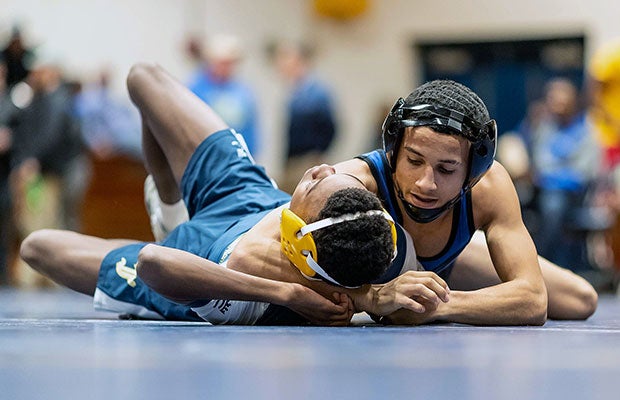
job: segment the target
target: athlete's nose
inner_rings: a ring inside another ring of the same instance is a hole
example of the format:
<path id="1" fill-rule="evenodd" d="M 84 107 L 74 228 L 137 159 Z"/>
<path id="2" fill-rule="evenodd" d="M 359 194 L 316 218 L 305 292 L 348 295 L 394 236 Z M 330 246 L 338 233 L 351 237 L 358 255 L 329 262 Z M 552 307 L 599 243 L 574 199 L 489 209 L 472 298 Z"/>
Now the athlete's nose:
<path id="1" fill-rule="evenodd" d="M 315 179 L 319 179 L 331 175 L 335 173 L 335 170 L 334 166 L 326 164 L 322 164 L 314 167 L 312 171 L 312 178 Z"/>
<path id="2" fill-rule="evenodd" d="M 422 175 L 416 180 L 416 185 L 420 188 L 422 192 L 430 192 L 437 189 L 437 186 L 434 177 L 434 171 L 431 165 L 425 167 L 422 171 Z"/>

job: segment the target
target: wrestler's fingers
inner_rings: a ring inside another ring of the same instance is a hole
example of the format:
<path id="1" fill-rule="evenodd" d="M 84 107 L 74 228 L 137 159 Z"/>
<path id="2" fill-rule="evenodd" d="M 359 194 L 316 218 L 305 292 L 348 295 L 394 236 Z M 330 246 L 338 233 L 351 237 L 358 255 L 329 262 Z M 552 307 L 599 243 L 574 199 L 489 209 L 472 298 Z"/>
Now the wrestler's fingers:
<path id="1" fill-rule="evenodd" d="M 351 319 L 355 311 L 355 307 L 353 302 L 351 298 L 347 294 L 335 292 L 334 295 L 334 299 L 336 300 L 337 304 L 343 307 L 346 307 L 346 312 L 344 316 L 348 323 Z M 340 317 L 340 315 L 337 316 Z"/>
<path id="2" fill-rule="evenodd" d="M 402 292 L 410 297 L 417 295 L 423 296 L 430 300 L 435 299 L 445 302 L 449 301 L 449 289 L 445 287 L 433 277 L 430 276 L 424 277 L 417 276 L 403 281 L 402 283 L 403 287 Z"/>
<path id="3" fill-rule="evenodd" d="M 445 280 L 435 273 L 430 271 L 409 271 L 402 275 L 405 279 L 409 278 L 410 279 L 420 279 L 425 278 L 429 279 L 433 281 L 443 288 L 446 292 L 450 293 L 450 288 Z"/>
<path id="4" fill-rule="evenodd" d="M 428 289 L 422 292 L 421 296 L 434 302 L 438 304 L 439 301 L 448 302 L 449 300 L 449 290 L 447 290 L 442 286 L 438 284 L 435 280 L 431 280 L 428 282 L 426 282 L 425 288 Z"/>
<path id="5" fill-rule="evenodd" d="M 344 326 L 348 324 L 352 316 L 350 309 L 348 296 L 341 299 L 341 296 L 334 294 L 334 298 L 337 302 L 329 302 L 329 306 L 322 306 L 320 309 L 320 316 L 316 314 L 319 310 L 315 310 L 314 314 L 310 320 L 316 325 L 327 326 Z"/>
<path id="6" fill-rule="evenodd" d="M 424 284 L 417 282 L 415 283 L 409 283 L 400 287 L 398 295 L 396 299 L 396 304 L 402 308 L 406 308 L 412 311 L 420 313 L 437 310 L 442 300 L 435 292 L 427 286 L 428 282 Z"/>
<path id="7" fill-rule="evenodd" d="M 443 299 L 447 302 L 449 297 L 450 289 L 446 281 L 436 274 L 429 271 L 430 277 L 429 275 L 430 281 L 430 285 L 435 292 Z"/>
<path id="8" fill-rule="evenodd" d="M 355 312 L 355 306 L 353 301 L 350 296 L 344 293 L 340 293 L 339 295 L 339 299 L 337 301 L 341 304 L 346 304 L 348 310 L 347 310 L 351 317 Z"/>
<path id="9" fill-rule="evenodd" d="M 416 281 L 417 282 L 413 282 L 403 283 L 400 287 L 399 285 L 398 293 L 409 298 L 424 298 L 428 302 L 434 303 L 438 304 L 442 300 L 440 296 L 432 289 L 428 287 L 428 283 Z"/>
<path id="10" fill-rule="evenodd" d="M 426 307 L 412 298 L 403 296 L 403 298 L 398 302 L 401 307 L 402 308 L 418 313 L 423 313 L 426 311 Z"/>
<path id="11" fill-rule="evenodd" d="M 344 326 L 348 324 L 350 320 L 350 313 L 346 307 L 338 305 L 334 307 L 338 308 L 333 308 L 326 312 L 320 317 L 315 316 L 311 320 L 313 324 L 323 326 Z"/>

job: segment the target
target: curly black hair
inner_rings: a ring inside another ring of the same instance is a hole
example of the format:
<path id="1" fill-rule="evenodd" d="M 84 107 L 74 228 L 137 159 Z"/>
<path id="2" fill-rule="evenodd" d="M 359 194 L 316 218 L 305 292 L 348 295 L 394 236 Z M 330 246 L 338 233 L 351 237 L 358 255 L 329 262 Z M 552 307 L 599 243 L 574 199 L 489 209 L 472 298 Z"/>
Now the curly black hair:
<path id="1" fill-rule="evenodd" d="M 414 90 L 405 100 L 405 107 L 427 104 L 450 109 L 457 111 L 467 116 L 480 126 L 482 126 L 490 120 L 488 109 L 480 97 L 468 87 L 460 83 L 450 80 L 434 80 L 423 84 Z M 485 132 L 479 132 L 467 130 L 462 132 L 442 126 L 428 125 L 438 132 L 463 135 L 470 141 L 476 141 L 481 138 L 477 136 Z"/>
<path id="2" fill-rule="evenodd" d="M 369 283 L 379 278 L 389 267 L 394 251 L 394 243 L 392 238 L 390 225 L 384 217 L 379 215 L 364 216 L 354 220 L 332 225 L 312 233 L 317 247 L 317 262 L 330 276 L 343 285 L 348 286 L 358 286 Z M 348 214 L 373 210 L 383 210 L 381 203 L 377 196 L 367 190 L 358 188 L 347 188 L 335 192 L 328 198 L 325 205 L 318 215 L 316 220 Z"/>

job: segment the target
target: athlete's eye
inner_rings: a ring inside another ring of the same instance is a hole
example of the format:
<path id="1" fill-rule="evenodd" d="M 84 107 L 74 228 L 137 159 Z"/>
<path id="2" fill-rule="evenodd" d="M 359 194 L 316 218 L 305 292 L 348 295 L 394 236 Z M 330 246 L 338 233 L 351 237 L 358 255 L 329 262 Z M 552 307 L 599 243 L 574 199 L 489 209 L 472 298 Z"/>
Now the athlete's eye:
<path id="1" fill-rule="evenodd" d="M 422 161 L 418 159 L 414 159 L 408 158 L 408 159 L 409 164 L 416 166 L 418 166 L 422 164 Z"/>
<path id="2" fill-rule="evenodd" d="M 446 168 L 444 167 L 439 167 L 439 169 L 438 169 L 441 174 L 449 175 L 454 173 L 455 171 L 456 170 Z"/>

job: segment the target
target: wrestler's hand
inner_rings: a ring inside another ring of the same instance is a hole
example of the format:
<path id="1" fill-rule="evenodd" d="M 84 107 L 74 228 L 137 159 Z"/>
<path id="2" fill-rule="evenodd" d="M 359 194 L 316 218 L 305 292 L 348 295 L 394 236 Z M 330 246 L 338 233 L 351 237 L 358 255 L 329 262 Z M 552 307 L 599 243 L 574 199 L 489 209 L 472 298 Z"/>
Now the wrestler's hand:
<path id="1" fill-rule="evenodd" d="M 311 289 L 299 284 L 293 284 L 294 290 L 288 301 L 284 305 L 311 321 L 314 325 L 333 326 L 345 326 L 349 324 L 354 312 L 354 306 L 352 301 L 346 294 L 334 293 L 334 301 L 331 301 L 320 295 Z"/>
<path id="2" fill-rule="evenodd" d="M 437 308 L 432 309 L 427 309 L 427 311 L 420 313 L 405 309 L 401 308 L 393 313 L 380 318 L 377 322 L 388 325 L 420 325 L 431 322 L 435 320 L 435 313 Z"/>
<path id="3" fill-rule="evenodd" d="M 448 302 L 450 290 L 446 282 L 435 273 L 427 271 L 409 271 L 385 284 L 379 285 L 372 285 L 365 293 L 356 295 L 354 299 L 357 311 L 365 311 L 371 314 L 382 316 L 388 315 L 402 308 L 420 314 L 434 311 L 441 302 Z"/>

